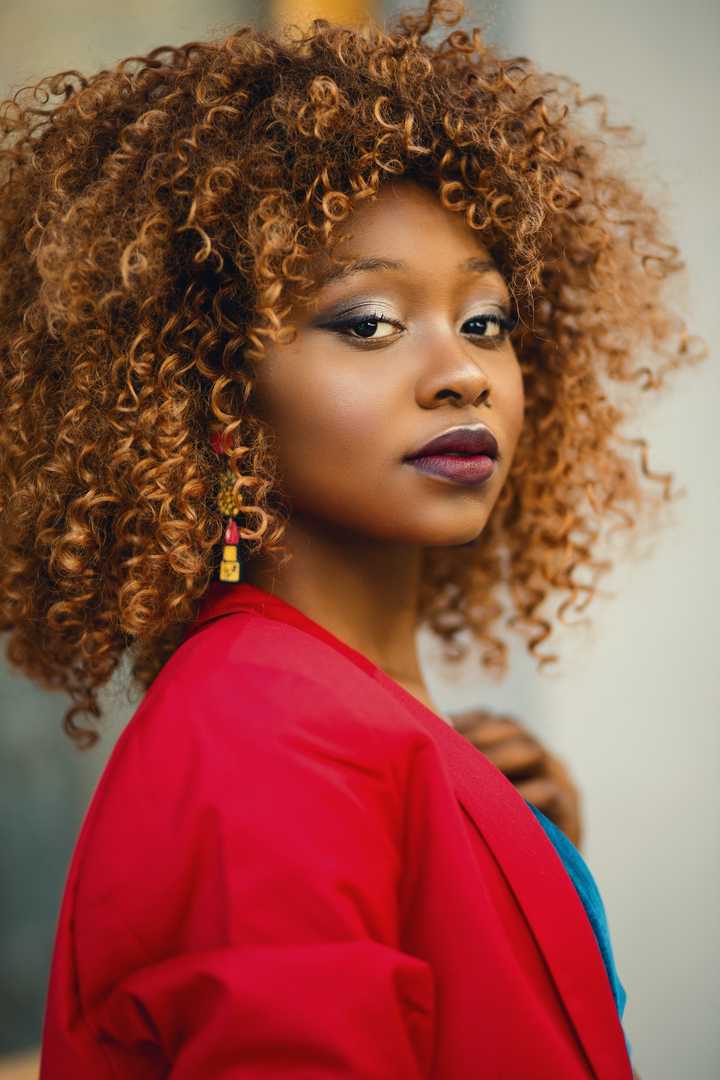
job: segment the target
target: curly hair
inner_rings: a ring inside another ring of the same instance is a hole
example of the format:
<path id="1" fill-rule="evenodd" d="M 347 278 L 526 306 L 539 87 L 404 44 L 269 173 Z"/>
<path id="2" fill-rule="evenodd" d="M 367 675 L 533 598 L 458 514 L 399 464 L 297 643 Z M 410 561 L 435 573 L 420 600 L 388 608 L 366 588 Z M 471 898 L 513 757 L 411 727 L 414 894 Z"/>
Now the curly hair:
<path id="1" fill-rule="evenodd" d="M 273 34 L 243 25 L 221 40 L 159 47 L 91 75 L 66 70 L 19 90 L 0 106 L 0 628 L 8 633 L 7 660 L 39 684 L 71 695 L 62 727 L 81 749 L 95 744 L 99 733 L 76 723 L 79 714 L 102 717 L 97 695 L 127 651 L 134 685 L 146 690 L 179 643 L 218 566 L 225 521 L 216 504 L 218 461 L 208 439 L 221 433 L 242 505 L 238 523 L 245 552 L 281 552 L 288 510 L 276 486 L 272 435 L 252 414 L 253 371 L 269 343 L 293 340 L 289 311 L 315 285 L 309 262 L 320 251 L 333 254 L 338 224 L 390 177 L 404 176 L 428 187 L 482 237 L 511 289 L 519 321 L 512 335 L 525 383 L 525 421 L 512 467 L 482 535 L 470 544 L 424 551 L 418 625 L 431 627 L 451 664 L 467 655 L 462 630 L 479 643 L 481 664 L 498 677 L 507 667 L 507 643 L 497 632 L 498 619 L 522 635 L 541 666 L 557 659 L 537 651 L 554 627 L 541 606 L 555 594 L 564 596 L 556 615 L 586 607 L 611 563 L 597 558 L 603 524 L 614 516 L 620 529 L 637 525 L 635 513 L 671 500 L 671 476 L 650 471 L 645 440 L 620 435 L 631 404 L 609 398 L 611 389 L 658 391 L 668 370 L 703 358 L 681 318 L 662 299 L 664 279 L 684 268 L 657 209 L 617 166 L 612 155 L 632 145 L 632 128 L 608 125 L 604 97 L 583 97 L 576 81 L 540 71 L 528 57 L 506 57 L 486 40 L 483 28 L 454 29 L 432 46 L 427 37 L 437 21 L 453 28 L 467 13 L 461 1 L 432 0 L 422 12 L 403 11 L 383 28 L 370 18 L 352 29 L 320 19 Z"/>

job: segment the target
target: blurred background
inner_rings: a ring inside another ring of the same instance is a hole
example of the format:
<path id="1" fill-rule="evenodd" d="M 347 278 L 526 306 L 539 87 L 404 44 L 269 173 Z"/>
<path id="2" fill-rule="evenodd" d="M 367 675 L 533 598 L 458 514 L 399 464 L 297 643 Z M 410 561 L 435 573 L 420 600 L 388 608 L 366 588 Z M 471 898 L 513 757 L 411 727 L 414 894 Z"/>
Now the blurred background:
<path id="1" fill-rule="evenodd" d="M 562 662 L 540 676 L 520 643 L 513 643 L 511 672 L 500 685 L 490 682 L 470 661 L 447 676 L 439 666 L 433 641 L 421 637 L 419 645 L 432 696 L 447 711 L 476 706 L 502 709 L 528 726 L 568 764 L 584 795 L 585 853 L 605 901 L 620 976 L 629 995 L 624 1025 L 632 1044 L 634 1064 L 645 1080 L 716 1080 L 720 1073 L 720 935 L 719 794 L 720 687 L 716 621 L 720 596 L 720 487 L 717 474 L 720 379 L 717 362 L 720 225 L 717 211 L 720 6 L 713 0 L 605 0 L 604 4 L 549 0 L 540 5 L 525 0 L 475 1 L 463 25 L 481 23 L 507 53 L 531 56 L 541 67 L 577 78 L 585 94 L 606 94 L 610 123 L 631 123 L 644 140 L 633 174 L 663 207 L 688 266 L 686 282 L 674 282 L 669 300 L 711 347 L 706 363 L 671 377 L 666 394 L 651 402 L 626 433 L 648 437 L 652 469 L 673 472 L 687 495 L 667 512 L 666 525 L 633 556 L 609 549 L 620 565 L 604 578 L 587 627 L 558 630 L 550 643 Z M 0 1077 L 35 1077 L 47 979 L 59 905 L 72 849 L 89 799 L 115 740 L 138 704 L 126 694 L 126 672 L 120 669 L 104 697 L 107 717 L 100 746 L 81 754 L 60 731 L 66 698 L 39 690 L 11 670 L 2 654 L 0 671 Z M 0 7 L 0 97 L 47 74 L 74 67 L 88 73 L 156 46 L 221 35 L 247 22 L 265 29 L 321 15 L 347 24 L 370 9 L 381 21 L 403 5 L 392 2 L 261 0 L 159 0 L 116 4 L 108 0 L 2 0 Z"/>

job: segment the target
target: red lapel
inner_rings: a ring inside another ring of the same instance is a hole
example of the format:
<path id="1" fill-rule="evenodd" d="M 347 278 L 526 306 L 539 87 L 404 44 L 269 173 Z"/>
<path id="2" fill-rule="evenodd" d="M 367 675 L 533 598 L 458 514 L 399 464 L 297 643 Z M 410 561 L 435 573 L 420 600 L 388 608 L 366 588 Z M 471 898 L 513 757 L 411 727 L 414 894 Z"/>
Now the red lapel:
<path id="1" fill-rule="evenodd" d="M 447 764 L 458 799 L 492 850 L 531 929 L 579 1039 L 597 1077 L 631 1080 L 632 1073 L 623 1033 L 604 963 L 585 909 L 550 840 L 513 785 L 482 753 L 468 754 L 468 740 L 357 651 L 288 602 L 248 583 L 233 585 L 214 581 L 205 595 L 197 615 L 185 634 L 184 641 L 208 622 L 245 609 L 296 626 L 332 646 L 382 684 L 407 709 L 411 711 L 437 743 Z"/>

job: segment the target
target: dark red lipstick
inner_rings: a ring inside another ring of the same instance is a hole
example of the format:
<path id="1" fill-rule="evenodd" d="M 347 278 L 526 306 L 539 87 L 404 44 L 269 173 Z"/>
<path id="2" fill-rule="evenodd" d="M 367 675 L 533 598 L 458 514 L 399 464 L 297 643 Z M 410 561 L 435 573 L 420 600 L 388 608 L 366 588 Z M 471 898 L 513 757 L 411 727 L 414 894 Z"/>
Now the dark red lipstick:
<path id="1" fill-rule="evenodd" d="M 440 476 L 465 484 L 477 484 L 485 482 L 495 472 L 495 463 L 499 455 L 497 440 L 488 427 L 482 423 L 451 428 L 430 440 L 404 458 L 419 471 Z"/>

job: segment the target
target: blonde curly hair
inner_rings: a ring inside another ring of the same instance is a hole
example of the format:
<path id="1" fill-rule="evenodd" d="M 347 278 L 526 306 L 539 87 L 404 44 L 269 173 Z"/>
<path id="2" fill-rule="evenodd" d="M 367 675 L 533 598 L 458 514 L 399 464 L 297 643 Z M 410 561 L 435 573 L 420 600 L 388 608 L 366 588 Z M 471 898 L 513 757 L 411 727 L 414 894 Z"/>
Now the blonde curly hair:
<path id="1" fill-rule="evenodd" d="M 134 683 L 145 690 L 177 646 L 220 562 L 224 520 L 214 501 L 220 464 L 208 441 L 218 431 L 229 445 L 244 551 L 280 552 L 288 511 L 276 487 L 272 436 L 252 414 L 253 371 L 269 343 L 292 340 L 288 311 L 315 285 L 309 262 L 321 249 L 332 253 L 339 223 L 392 176 L 421 182 L 482 237 L 509 285 L 520 320 L 512 336 L 524 376 L 525 423 L 509 475 L 481 537 L 470 545 L 425 550 L 419 617 L 441 640 L 451 663 L 467 654 L 459 632 L 469 630 L 488 672 L 503 674 L 508 643 L 495 632 L 499 620 L 522 634 L 541 665 L 556 659 L 538 651 L 554 624 L 540 609 L 553 593 L 563 597 L 556 616 L 586 607 L 610 562 L 596 558 L 602 525 L 613 517 L 623 529 L 637 524 L 633 512 L 671 499 L 671 478 L 648 469 L 646 441 L 619 434 L 629 403 L 609 401 L 610 387 L 657 392 L 667 371 L 703 357 L 662 297 L 664 280 L 684 267 L 654 205 L 612 165 L 613 152 L 629 144 L 632 129 L 609 126 L 603 97 L 583 98 L 576 83 L 490 46 L 481 28 L 454 29 L 433 46 L 425 38 L 437 22 L 453 27 L 466 15 L 462 2 L 432 0 L 422 13 L 401 12 L 385 30 L 371 20 L 353 29 L 316 19 L 308 31 L 290 26 L 276 36 L 244 25 L 222 40 L 160 47 L 91 75 L 66 70 L 23 88 L 0 106 L 0 616 L 9 661 L 39 685 L 66 690 L 72 701 L 62 725 L 79 747 L 93 746 L 99 734 L 75 721 L 79 713 L 101 718 L 97 694 L 128 650 Z M 584 125 L 587 106 L 597 106 L 599 131 Z M 506 585 L 511 611 L 497 594 Z"/>

